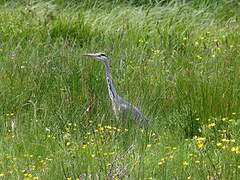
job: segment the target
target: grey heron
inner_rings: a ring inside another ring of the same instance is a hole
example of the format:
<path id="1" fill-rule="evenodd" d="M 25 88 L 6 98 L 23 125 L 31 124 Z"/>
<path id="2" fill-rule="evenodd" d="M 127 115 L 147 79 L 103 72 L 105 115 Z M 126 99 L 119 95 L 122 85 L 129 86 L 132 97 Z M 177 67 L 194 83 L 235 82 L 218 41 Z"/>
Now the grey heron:
<path id="1" fill-rule="evenodd" d="M 107 84 L 109 96 L 112 102 L 112 107 L 114 112 L 117 119 L 121 118 L 120 117 L 125 119 L 128 118 L 132 119 L 138 124 L 146 126 L 148 123 L 148 121 L 138 108 L 132 105 L 125 100 L 120 96 L 118 94 L 113 84 L 113 82 L 110 69 L 110 60 L 105 53 L 90 53 L 88 54 L 82 54 L 82 56 L 86 56 L 95 58 L 102 61 L 105 65 L 106 75 Z"/>

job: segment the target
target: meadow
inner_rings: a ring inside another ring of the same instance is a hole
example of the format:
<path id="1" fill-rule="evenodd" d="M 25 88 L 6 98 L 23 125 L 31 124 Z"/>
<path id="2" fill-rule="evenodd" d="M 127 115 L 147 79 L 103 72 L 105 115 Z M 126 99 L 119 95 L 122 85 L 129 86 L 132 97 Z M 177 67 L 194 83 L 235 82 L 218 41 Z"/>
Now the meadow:
<path id="1" fill-rule="evenodd" d="M 191 1 L 131 0 L 127 1 L 91 0 L 14 1 L 5 0 L 0 2 L 0 151 L 0 179 L 22 179 L 29 180 L 64 179 L 68 180 L 87 179 L 116 179 L 170 180 L 174 179 L 185 180 L 189 179 L 228 180 L 236 180 L 240 178 L 240 24 L 240 3 L 236 0 L 201 0 Z M 105 52 L 111 59 L 112 74 L 117 91 L 122 97 L 140 108 L 150 122 L 148 128 L 141 128 L 134 124 L 126 126 L 116 120 L 108 94 L 103 63 L 80 55 L 80 53 Z"/>

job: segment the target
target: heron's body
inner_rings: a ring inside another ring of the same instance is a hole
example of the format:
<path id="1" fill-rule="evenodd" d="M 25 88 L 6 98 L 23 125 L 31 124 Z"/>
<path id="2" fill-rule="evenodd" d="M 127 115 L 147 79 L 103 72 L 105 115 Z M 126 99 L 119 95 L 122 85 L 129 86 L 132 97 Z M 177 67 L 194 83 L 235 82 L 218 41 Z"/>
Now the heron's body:
<path id="1" fill-rule="evenodd" d="M 138 108 L 132 105 L 125 100 L 117 94 L 115 87 L 114 87 L 110 69 L 110 61 L 105 54 L 106 53 L 97 53 L 93 54 L 85 54 L 82 56 L 87 56 L 94 57 L 103 61 L 105 65 L 106 74 L 106 78 L 108 89 L 109 96 L 112 102 L 112 107 L 117 119 L 122 118 L 131 118 L 138 123 L 140 123 L 145 125 L 149 122 L 148 121 L 140 111 Z"/>

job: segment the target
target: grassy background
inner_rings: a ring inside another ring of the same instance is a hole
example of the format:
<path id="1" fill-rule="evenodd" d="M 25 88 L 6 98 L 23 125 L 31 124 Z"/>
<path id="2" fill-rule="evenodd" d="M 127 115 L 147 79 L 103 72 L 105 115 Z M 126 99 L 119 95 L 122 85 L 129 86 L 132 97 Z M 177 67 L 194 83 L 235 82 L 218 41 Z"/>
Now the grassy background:
<path id="1" fill-rule="evenodd" d="M 150 0 L 134 1 L 92 1 L 88 0 L 80 1 L 1 1 L 0 12 L 0 159 L 0 179 L 151 179 L 238 179 L 240 168 L 239 146 L 240 110 L 239 102 L 240 76 L 239 66 L 240 62 L 240 5 L 238 1 L 210 1 L 154 1 Z M 101 62 L 79 56 L 87 52 L 106 52 L 111 59 L 112 72 L 116 88 L 120 95 L 133 104 L 139 106 L 151 123 L 148 129 L 139 129 L 134 126 L 128 127 L 121 126 L 116 120 L 112 111 L 106 85 L 104 67 Z"/>

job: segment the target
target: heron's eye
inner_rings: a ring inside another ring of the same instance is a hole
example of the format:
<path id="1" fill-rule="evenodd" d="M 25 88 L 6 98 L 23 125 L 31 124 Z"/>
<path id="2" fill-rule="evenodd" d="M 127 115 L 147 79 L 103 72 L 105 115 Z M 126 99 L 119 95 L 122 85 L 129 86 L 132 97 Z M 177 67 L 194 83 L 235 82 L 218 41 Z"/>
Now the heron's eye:
<path id="1" fill-rule="evenodd" d="M 102 54 L 99 55 L 102 56 L 106 57 L 106 55 L 102 53 Z"/>

